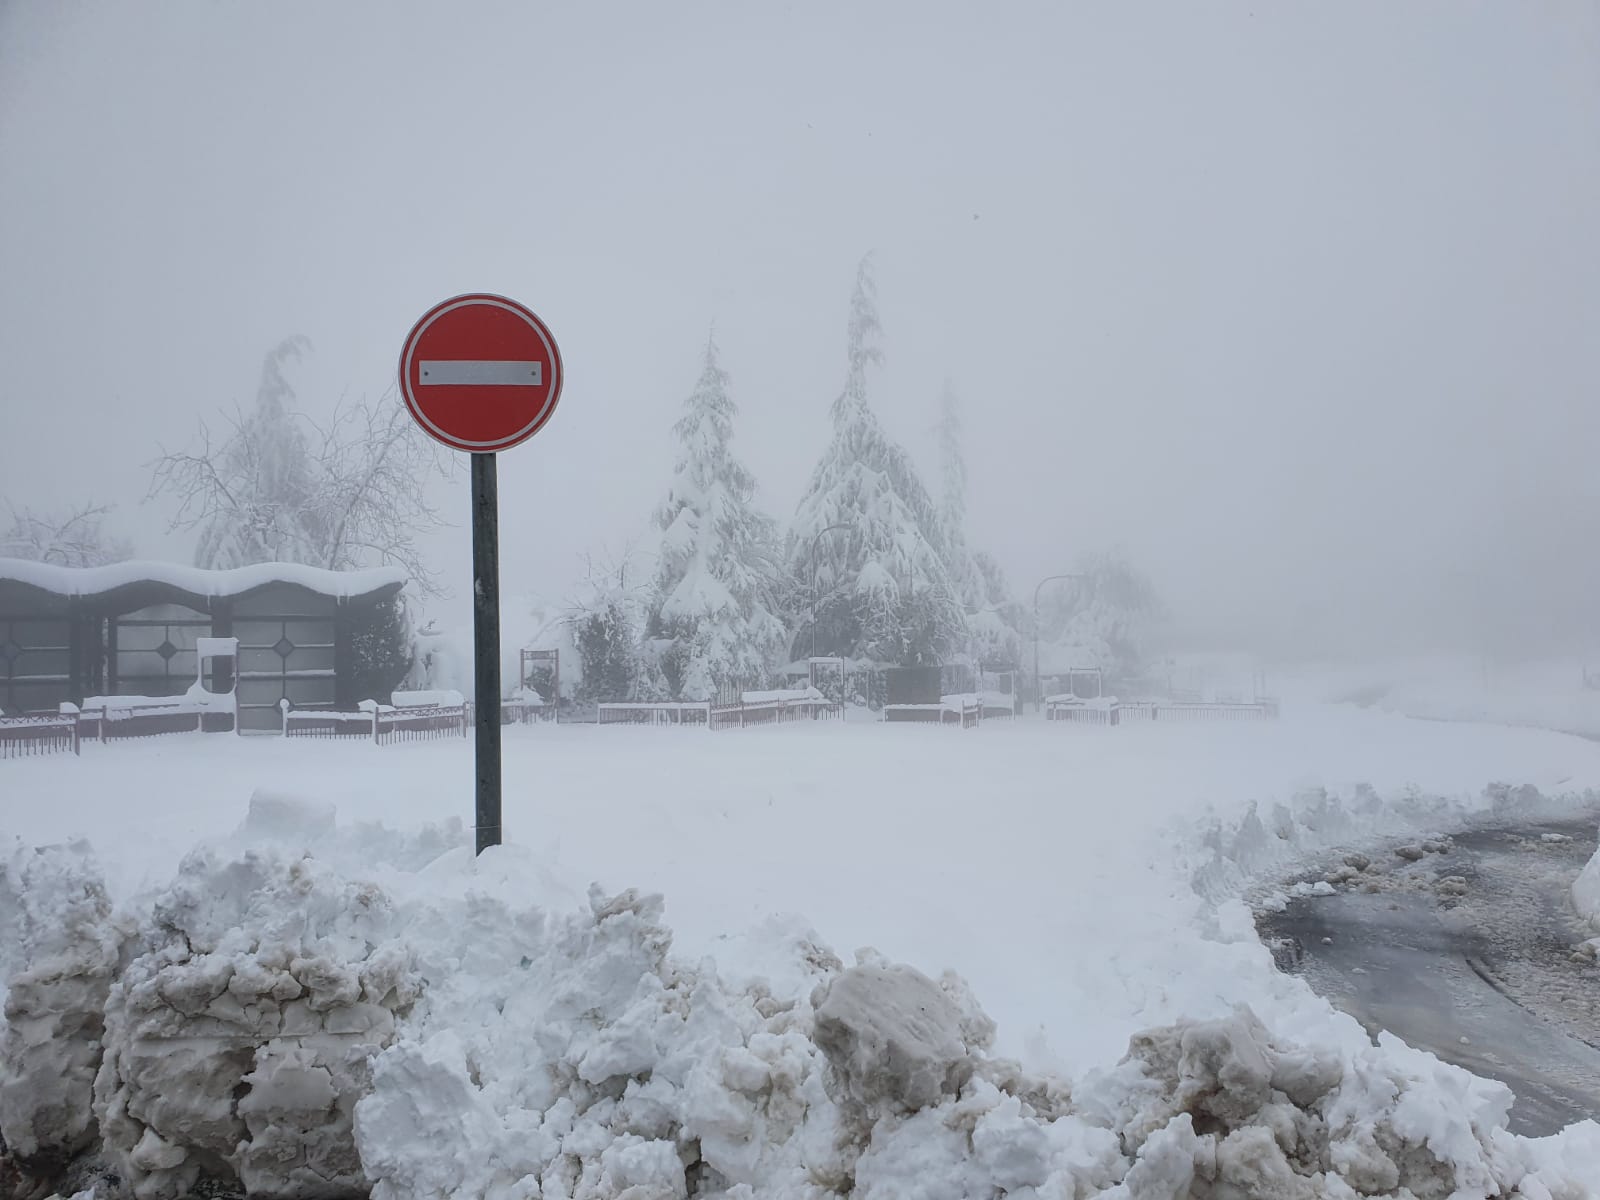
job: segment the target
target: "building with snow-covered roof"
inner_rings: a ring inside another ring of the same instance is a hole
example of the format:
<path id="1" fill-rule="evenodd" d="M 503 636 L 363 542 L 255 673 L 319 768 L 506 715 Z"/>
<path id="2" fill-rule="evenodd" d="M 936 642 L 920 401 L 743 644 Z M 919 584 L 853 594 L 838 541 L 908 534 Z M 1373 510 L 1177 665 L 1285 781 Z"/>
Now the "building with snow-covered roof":
<path id="1" fill-rule="evenodd" d="M 352 707 L 375 689 L 363 668 L 360 642 L 395 618 L 394 606 L 407 578 L 396 568 L 333 572 L 298 564 L 272 563 L 215 571 L 157 562 L 128 562 L 83 569 L 0 557 L 0 710 L 11 713 L 48 709 L 94 695 L 176 696 L 196 682 L 198 638 L 238 638 L 237 681 L 232 662 L 218 662 L 208 686 L 225 692 L 237 682 L 240 729 L 278 729 L 280 699 L 300 708 Z"/>

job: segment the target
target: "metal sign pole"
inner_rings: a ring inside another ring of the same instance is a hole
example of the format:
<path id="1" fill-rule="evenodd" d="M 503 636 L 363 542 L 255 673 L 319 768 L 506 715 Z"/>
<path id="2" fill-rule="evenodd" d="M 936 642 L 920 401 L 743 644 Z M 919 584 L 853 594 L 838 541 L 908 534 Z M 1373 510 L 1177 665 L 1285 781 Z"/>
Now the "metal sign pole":
<path id="1" fill-rule="evenodd" d="M 493 453 L 471 454 L 475 675 L 476 853 L 502 842 L 500 649 L 498 563 L 498 517 L 496 459 Z"/>
<path id="2" fill-rule="evenodd" d="M 508 298 L 488 293 L 455 296 L 434 306 L 413 326 L 402 347 L 398 374 L 401 397 L 420 428 L 439 443 L 471 455 L 475 696 L 475 839 L 477 852 L 502 843 L 501 703 L 496 453 L 520 444 L 541 430 L 555 411 L 564 379 L 560 355 L 549 328 L 530 309 Z"/>

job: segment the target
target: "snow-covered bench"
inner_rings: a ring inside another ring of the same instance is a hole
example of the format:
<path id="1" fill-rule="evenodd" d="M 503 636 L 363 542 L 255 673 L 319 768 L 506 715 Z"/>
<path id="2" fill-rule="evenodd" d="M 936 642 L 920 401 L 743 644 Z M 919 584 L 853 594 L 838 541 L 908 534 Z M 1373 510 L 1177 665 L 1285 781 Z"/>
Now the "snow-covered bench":
<path id="1" fill-rule="evenodd" d="M 1121 716 L 1120 705 L 1115 697 L 1106 697 L 1086 700 L 1069 693 L 1044 697 L 1045 719 L 1053 721 L 1106 726 L 1119 726 Z"/>
<path id="2" fill-rule="evenodd" d="M 557 706 L 546 702 L 538 692 L 532 689 L 524 688 L 513 692 L 511 696 L 503 700 L 501 706 L 503 724 L 527 724 L 537 721 L 555 720 L 557 716 Z"/>
<path id="3" fill-rule="evenodd" d="M 85 697 L 78 719 L 84 735 L 97 737 L 101 742 L 111 738 L 141 737 L 180 732 L 233 732 L 237 726 L 237 697 L 231 693 L 212 693 L 196 686 L 183 695 L 158 697 L 129 695 Z"/>
<path id="4" fill-rule="evenodd" d="M 980 693 L 984 717 L 999 716 L 1015 716 L 1017 712 L 1017 696 L 1013 693 L 988 690 Z"/>
<path id="5" fill-rule="evenodd" d="M 975 726 L 981 723 L 984 705 L 982 696 L 976 693 L 943 695 L 938 703 L 897 703 L 883 705 L 883 717 L 886 722 L 899 723 L 926 723 L 955 724 L 962 728 Z"/>

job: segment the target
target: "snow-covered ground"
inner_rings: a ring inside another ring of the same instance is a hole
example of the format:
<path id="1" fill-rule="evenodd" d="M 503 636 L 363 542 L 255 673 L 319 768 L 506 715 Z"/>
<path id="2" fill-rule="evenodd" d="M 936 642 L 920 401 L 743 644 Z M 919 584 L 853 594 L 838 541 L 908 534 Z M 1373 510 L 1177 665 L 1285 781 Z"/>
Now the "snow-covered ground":
<path id="1" fill-rule="evenodd" d="M 1023 1117 L 987 1065 L 971 1086 L 1011 1113 L 994 1137 L 1080 1139 L 1033 1158 L 1076 1162 L 1070 1190 L 1028 1192 L 1031 1167 L 1006 1186 L 1010 1195 L 1095 1195 L 1118 1180 L 1149 1133 L 1130 1135 L 1129 1106 L 1166 1067 L 1159 1036 L 1119 1069 L 1132 1034 L 1181 1021 L 1224 1021 L 1194 1036 L 1225 1044 L 1225 1061 L 1258 1043 L 1273 1062 L 1333 1055 L 1346 1083 L 1320 1069 L 1323 1092 L 1370 1114 L 1400 1103 L 1400 1126 L 1457 1169 L 1458 1195 L 1489 1195 L 1484 1179 L 1515 1182 L 1528 1162 L 1545 1162 L 1547 1176 L 1524 1183 L 1525 1197 L 1600 1194 L 1560 1188 L 1562 1155 L 1600 1180 L 1600 1128 L 1537 1147 L 1494 1133 L 1497 1089 L 1392 1044 L 1374 1051 L 1358 1026 L 1273 967 L 1239 896 L 1308 851 L 1400 831 L 1445 829 L 1496 805 L 1581 805 L 1600 784 L 1600 745 L 1539 731 L 1414 721 L 1376 710 L 1291 704 L 1277 723 L 1103 729 L 1029 720 L 956 728 L 829 723 L 727 732 L 566 725 L 509 728 L 506 739 L 506 851 L 475 875 L 459 828 L 418 835 L 424 825 L 471 820 L 471 744 L 464 739 L 393 747 L 219 736 L 158 740 L 0 764 L 0 835 L 30 845 L 88 838 L 118 903 L 166 889 L 164 929 L 199 947 L 207 895 L 240 886 L 240 840 L 191 863 L 173 893 L 179 862 L 199 841 L 229 839 L 257 791 L 337 806 L 340 833 L 312 830 L 293 807 L 276 835 L 261 814 L 245 841 L 309 844 L 330 875 L 305 882 L 306 895 L 351 897 L 366 878 L 417 928 L 464 913 L 454 970 L 419 970 L 460 1002 L 412 1017 L 415 1046 L 379 1058 L 378 1095 L 465 1086 L 445 1034 L 535 1068 L 569 1052 L 520 1044 L 562 1004 L 515 988 L 482 1010 L 504 979 L 469 988 L 471 946 L 540 963 L 581 943 L 630 979 L 660 976 L 666 925 L 677 964 L 711 961 L 728 988 L 758 975 L 791 999 L 828 984 L 804 1018 L 775 1016 L 744 996 L 719 1038 L 771 1056 L 753 1075 L 794 1072 L 796 1111 L 821 1112 L 821 1084 L 807 1074 L 817 1046 L 851 1036 L 857 1004 L 824 947 L 849 963 L 860 946 L 935 976 L 954 970 L 998 1027 L 993 1051 L 1075 1084 L 1083 1126 L 1038 1125 L 1051 1106 L 1029 1090 Z M 553 1101 L 478 1057 L 477 1097 L 416 1111 L 380 1101 L 384 1125 L 459 1140 L 462 1156 L 492 1156 L 523 1133 L 505 1110 L 521 1105 L 549 1126 Z M 802 1121 L 788 1132 L 730 1134 L 715 1178 L 780 1184 L 819 1128 Z M 391 1196 L 495 1190 L 441 1166 L 432 1184 L 405 1136 L 379 1136 L 371 1107 L 363 1149 Z M 605 1141 L 613 1189 L 569 1194 L 624 1195 L 623 1181 L 660 1175 L 651 1140 L 614 1141 Z M 475 888 L 556 914 L 538 931 L 512 915 L 498 931 L 465 896 Z M 963 1190 L 909 1190 L 918 1162 L 883 1144 L 884 1195 L 968 1195 Z M 1174 1108 L 1150 1157 L 1217 1154 L 1185 1143 Z M 946 984 L 972 1054 L 989 1062 L 962 987 Z M 767 1136 L 792 1147 L 764 1168 L 734 1145 Z M 390 914 L 345 942 L 376 947 L 406 923 Z M 155 1018 L 113 989 L 114 1018 L 132 1030 Z M 662 1000 L 641 1017 L 637 997 L 611 1014 L 618 1020 L 657 1021 Z M 645 900 L 607 900 L 627 888 L 665 895 L 664 918 Z M 169 951 L 152 951 L 151 978 L 172 967 Z M 1258 1034 L 1234 1012 L 1243 1003 L 1265 1024 Z M 1110 1195 L 1179 1196 L 1188 1192 L 1132 1189 Z M 871 985 L 887 989 L 916 986 L 889 974 Z M 457 898 L 426 908 L 430 886 Z M 233 919 L 272 923 L 245 904 Z M 690 1069 L 657 1062 L 663 1081 Z M 763 1021 L 795 1024 L 755 1037 Z M 452 843 L 443 865 L 417 870 Z M 1252 1194 L 1351 1195 L 1330 1190 Z"/>
<path id="2" fill-rule="evenodd" d="M 1485 722 L 1564 731 L 1587 737 L 1600 737 L 1600 691 L 1583 686 L 1586 673 L 1600 680 L 1600 661 L 1571 658 L 1511 664 L 1444 656 L 1372 663 L 1295 665 L 1272 671 L 1272 685 L 1293 700 L 1328 703 L 1350 701 L 1409 716 L 1437 720 Z"/>

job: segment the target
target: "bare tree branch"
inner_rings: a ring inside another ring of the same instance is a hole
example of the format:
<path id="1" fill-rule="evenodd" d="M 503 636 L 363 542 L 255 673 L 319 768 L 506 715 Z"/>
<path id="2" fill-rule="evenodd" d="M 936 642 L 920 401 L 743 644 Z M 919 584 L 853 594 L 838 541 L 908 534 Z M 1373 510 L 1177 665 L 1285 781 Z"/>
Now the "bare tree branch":
<path id="1" fill-rule="evenodd" d="M 107 535 L 101 526 L 113 506 L 87 503 L 64 513 L 48 514 L 25 508 L 20 509 L 8 501 L 11 522 L 9 528 L 0 533 L 0 557 L 14 557 L 69 566 L 92 566 L 125 560 L 131 556 L 131 549 L 125 541 Z"/>
<path id="2" fill-rule="evenodd" d="M 285 559 L 338 570 L 385 563 L 402 565 L 422 594 L 439 594 L 437 577 L 417 548 L 418 536 L 445 523 L 427 495 L 431 480 L 450 477 L 454 463 L 417 429 L 391 390 L 375 401 L 341 398 L 325 423 L 289 407 L 294 394 L 282 374 L 281 363 L 300 352 L 301 344 L 291 339 L 267 355 L 256 406 L 248 415 L 236 409 L 225 417 L 229 431 L 219 442 L 202 422 L 197 449 L 176 453 L 164 451 L 153 463 L 149 499 L 160 497 L 176 502 L 171 528 L 201 530 L 195 559 L 203 566 L 228 566 Z"/>

